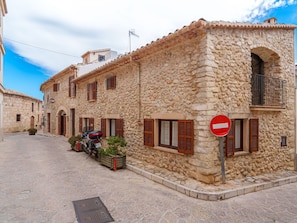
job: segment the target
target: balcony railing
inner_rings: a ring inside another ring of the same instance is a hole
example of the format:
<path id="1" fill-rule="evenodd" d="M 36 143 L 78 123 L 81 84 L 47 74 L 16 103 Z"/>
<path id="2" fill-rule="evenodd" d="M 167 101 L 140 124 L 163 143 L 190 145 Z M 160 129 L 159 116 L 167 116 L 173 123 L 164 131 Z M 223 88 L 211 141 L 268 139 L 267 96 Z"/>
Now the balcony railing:
<path id="1" fill-rule="evenodd" d="M 257 74 L 253 74 L 252 77 L 252 105 L 257 106 L 274 106 L 283 107 L 285 106 L 286 98 L 286 80 L 283 80 L 279 78 L 272 77 L 268 77 L 264 75 Z"/>

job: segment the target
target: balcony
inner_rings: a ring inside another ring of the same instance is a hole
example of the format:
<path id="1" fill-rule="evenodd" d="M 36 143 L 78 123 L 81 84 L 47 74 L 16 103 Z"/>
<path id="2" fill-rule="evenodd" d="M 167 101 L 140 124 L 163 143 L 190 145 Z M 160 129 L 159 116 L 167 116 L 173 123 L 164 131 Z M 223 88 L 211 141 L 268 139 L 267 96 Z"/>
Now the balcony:
<path id="1" fill-rule="evenodd" d="M 279 78 L 272 77 L 268 77 L 264 75 L 258 74 L 253 74 L 252 77 L 252 83 L 251 81 L 252 89 L 252 102 L 251 109 L 254 110 L 260 110 L 264 109 L 266 110 L 273 109 L 271 110 L 280 109 L 284 109 L 286 104 L 286 80 L 283 80 Z"/>

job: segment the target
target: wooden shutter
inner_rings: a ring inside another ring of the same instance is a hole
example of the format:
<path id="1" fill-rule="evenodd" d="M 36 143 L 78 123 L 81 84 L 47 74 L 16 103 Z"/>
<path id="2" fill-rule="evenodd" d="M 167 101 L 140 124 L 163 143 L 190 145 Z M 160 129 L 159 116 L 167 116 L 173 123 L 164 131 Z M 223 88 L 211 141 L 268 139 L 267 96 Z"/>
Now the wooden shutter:
<path id="1" fill-rule="evenodd" d="M 124 135 L 123 134 L 124 131 L 123 126 L 123 119 L 116 119 L 115 128 L 115 135 L 123 138 Z"/>
<path id="2" fill-rule="evenodd" d="M 94 118 L 89 118 L 89 131 L 94 131 Z"/>
<path id="3" fill-rule="evenodd" d="M 74 76 L 70 76 L 69 79 L 69 84 L 68 88 L 70 89 L 68 89 L 69 97 L 73 96 L 72 95 L 72 85 L 73 87 L 72 81 L 74 78 Z"/>
<path id="4" fill-rule="evenodd" d="M 91 92 L 92 96 L 91 99 L 95 100 L 96 98 L 97 100 L 97 82 L 93 82 L 95 83 L 92 83 L 92 89 L 91 87 L 92 94 Z"/>
<path id="5" fill-rule="evenodd" d="M 113 76 L 111 79 L 111 88 L 114 89 L 116 88 L 116 76 Z"/>
<path id="6" fill-rule="evenodd" d="M 234 125 L 235 121 L 233 120 L 231 120 L 231 125 L 230 130 L 227 136 L 226 135 L 225 148 L 225 155 L 228 157 L 233 156 L 235 152 L 235 123 Z"/>
<path id="7" fill-rule="evenodd" d="M 186 154 L 194 154 L 194 124 L 193 120 L 178 120 L 178 152 Z"/>
<path id="8" fill-rule="evenodd" d="M 79 118 L 79 132 L 82 132 L 82 118 Z"/>
<path id="9" fill-rule="evenodd" d="M 249 148 L 250 152 L 254 152 L 258 151 L 259 145 L 259 123 L 258 119 L 250 119 L 249 124 Z"/>
<path id="10" fill-rule="evenodd" d="M 88 82 L 87 87 L 87 100 L 90 100 L 90 84 Z"/>
<path id="11" fill-rule="evenodd" d="M 152 119 L 144 119 L 144 145 L 153 147 L 154 145 L 154 120 Z"/>
<path id="12" fill-rule="evenodd" d="M 101 121 L 101 130 L 103 134 L 102 138 L 103 137 L 106 137 L 106 119 L 102 118 Z"/>
<path id="13" fill-rule="evenodd" d="M 53 91 L 56 92 L 58 91 L 58 84 L 56 82 L 53 86 Z"/>

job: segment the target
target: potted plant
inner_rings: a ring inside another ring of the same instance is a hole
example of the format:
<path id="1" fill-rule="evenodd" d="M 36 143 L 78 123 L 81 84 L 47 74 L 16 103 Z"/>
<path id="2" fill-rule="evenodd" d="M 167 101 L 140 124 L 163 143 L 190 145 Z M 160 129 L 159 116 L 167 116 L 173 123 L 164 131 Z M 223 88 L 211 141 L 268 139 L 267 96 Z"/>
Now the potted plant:
<path id="1" fill-rule="evenodd" d="M 81 151 L 80 140 L 81 142 L 82 138 L 80 134 L 79 135 L 73 136 L 71 136 L 68 140 L 68 141 L 71 146 L 72 150 L 74 150 L 78 152 Z"/>
<path id="2" fill-rule="evenodd" d="M 28 131 L 29 135 L 35 135 L 37 131 L 37 129 L 35 128 L 30 128 L 26 131 Z"/>
<path id="3" fill-rule="evenodd" d="M 113 136 L 108 138 L 107 143 L 108 144 L 107 148 L 100 148 L 99 151 L 99 159 L 98 159 L 101 164 L 106 166 L 110 168 L 111 169 L 115 170 L 119 168 L 125 168 L 126 166 L 126 154 L 121 148 L 125 147 L 127 145 L 126 141 L 122 138 L 117 136 Z"/>

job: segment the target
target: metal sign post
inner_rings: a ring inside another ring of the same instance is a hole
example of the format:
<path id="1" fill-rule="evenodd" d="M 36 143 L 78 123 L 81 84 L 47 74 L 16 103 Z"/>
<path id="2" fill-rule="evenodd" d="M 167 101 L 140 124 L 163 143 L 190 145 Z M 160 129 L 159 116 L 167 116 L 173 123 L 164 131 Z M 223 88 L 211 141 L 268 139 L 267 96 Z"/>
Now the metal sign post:
<path id="1" fill-rule="evenodd" d="M 219 147 L 221 164 L 222 182 L 224 185 L 226 180 L 225 173 L 224 157 L 223 142 L 223 137 L 227 135 L 230 130 L 231 126 L 231 122 L 229 118 L 226 116 L 222 115 L 218 115 L 214 117 L 213 117 L 210 123 L 210 129 L 213 134 L 218 137 L 219 137 Z"/>

